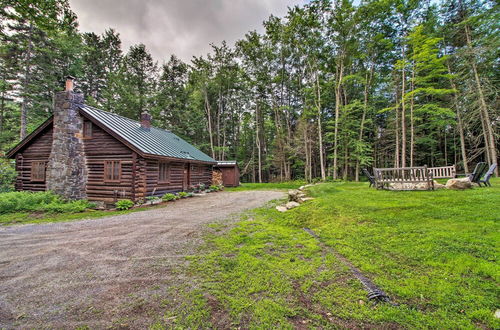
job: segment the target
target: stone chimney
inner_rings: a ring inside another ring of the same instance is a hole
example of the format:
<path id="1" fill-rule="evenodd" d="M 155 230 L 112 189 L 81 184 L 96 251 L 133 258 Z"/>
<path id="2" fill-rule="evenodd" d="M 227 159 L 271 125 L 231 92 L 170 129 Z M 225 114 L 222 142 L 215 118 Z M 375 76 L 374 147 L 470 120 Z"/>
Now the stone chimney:
<path id="1" fill-rule="evenodd" d="M 151 120 L 152 118 L 150 114 L 146 112 L 143 112 L 141 115 L 141 127 L 147 130 L 150 130 L 151 126 Z"/>
<path id="2" fill-rule="evenodd" d="M 52 148 L 48 163 L 46 175 L 46 182 L 47 190 L 50 190 L 66 199 L 86 199 L 86 193 L 87 171 L 82 135 L 83 125 L 83 119 L 79 112 L 79 105 L 83 104 L 84 100 L 83 94 L 74 92 L 74 77 L 68 76 L 66 82 L 66 87 L 65 91 L 57 92 L 54 98 L 53 121 L 53 135 Z"/>

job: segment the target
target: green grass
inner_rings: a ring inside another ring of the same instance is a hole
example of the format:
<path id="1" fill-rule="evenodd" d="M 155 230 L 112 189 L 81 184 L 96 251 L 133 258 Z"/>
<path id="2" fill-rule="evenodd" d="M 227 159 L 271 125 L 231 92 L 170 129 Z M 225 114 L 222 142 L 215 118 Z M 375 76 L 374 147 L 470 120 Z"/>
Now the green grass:
<path id="1" fill-rule="evenodd" d="M 227 191 L 235 191 L 256 190 L 265 190 L 288 189 L 296 189 L 301 186 L 306 184 L 305 181 L 288 181 L 290 182 L 276 183 L 243 183 L 237 187 L 228 187 L 224 189 Z"/>
<path id="2" fill-rule="evenodd" d="M 110 216 L 124 214 L 148 209 L 147 207 L 123 211 L 110 211 L 88 210 L 83 212 L 71 213 L 56 213 L 34 212 L 20 212 L 5 214 L 0 214 L 0 226 L 5 225 L 27 224 L 31 224 L 55 222 L 61 222 L 79 220 L 100 218 Z"/>
<path id="3" fill-rule="evenodd" d="M 182 304 L 165 303 L 166 316 L 154 328 L 172 327 L 185 328 L 211 327 L 276 328 L 316 327 L 333 328 L 371 327 L 438 328 L 500 328 L 500 321 L 492 316 L 500 306 L 499 276 L 500 179 L 493 179 L 493 188 L 477 188 L 465 191 L 428 191 L 400 192 L 371 190 L 366 183 L 328 183 L 310 187 L 310 195 L 317 198 L 285 213 L 279 213 L 272 206 L 255 210 L 248 218 L 231 227 L 220 224 L 210 226 L 211 233 L 199 255 L 191 258 L 188 274 L 199 281 L 195 289 L 183 288 L 180 292 Z M 333 255 L 322 249 L 316 240 L 303 231 L 302 227 L 309 227 L 319 234 L 323 242 L 342 254 L 385 291 L 399 306 L 369 302 L 361 285 Z"/>

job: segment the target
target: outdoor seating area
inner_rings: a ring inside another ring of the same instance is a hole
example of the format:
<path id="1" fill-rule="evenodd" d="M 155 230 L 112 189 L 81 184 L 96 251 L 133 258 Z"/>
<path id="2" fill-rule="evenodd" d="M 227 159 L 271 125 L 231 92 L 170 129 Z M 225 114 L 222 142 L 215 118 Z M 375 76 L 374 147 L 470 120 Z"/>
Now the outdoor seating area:
<path id="1" fill-rule="evenodd" d="M 484 162 L 479 162 L 475 167 L 473 172 L 460 175 L 456 173 L 456 166 L 432 167 L 423 166 L 417 167 L 385 168 L 373 168 L 373 175 L 365 168 L 362 169 L 363 173 L 368 179 L 370 186 L 378 189 L 399 190 L 433 190 L 438 188 L 459 189 L 463 189 L 472 188 L 473 183 L 479 186 L 491 186 L 490 180 L 497 166 L 495 163 L 489 166 Z M 443 179 L 448 177 L 449 179 L 445 186 L 435 181 L 435 179 Z M 457 178 L 462 175 L 465 178 Z"/>

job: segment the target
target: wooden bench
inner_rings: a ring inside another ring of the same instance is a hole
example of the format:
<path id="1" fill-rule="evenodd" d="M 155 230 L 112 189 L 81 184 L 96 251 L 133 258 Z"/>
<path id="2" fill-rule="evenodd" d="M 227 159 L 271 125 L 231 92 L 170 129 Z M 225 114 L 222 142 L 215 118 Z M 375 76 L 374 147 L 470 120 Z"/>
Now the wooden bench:
<path id="1" fill-rule="evenodd" d="M 451 165 L 453 166 L 435 167 L 430 167 L 427 169 L 431 172 L 433 179 L 440 178 L 455 178 L 457 174 L 455 165 Z"/>
<path id="2" fill-rule="evenodd" d="M 421 167 L 415 167 L 393 168 L 374 168 L 374 176 L 376 184 L 377 189 L 389 188 L 391 184 L 396 183 L 402 184 L 401 187 L 404 187 L 404 184 L 409 184 L 426 183 L 428 188 L 434 190 L 434 185 L 432 173 L 426 166 Z M 402 188 L 401 190 L 414 190 L 410 188 L 408 189 Z"/>

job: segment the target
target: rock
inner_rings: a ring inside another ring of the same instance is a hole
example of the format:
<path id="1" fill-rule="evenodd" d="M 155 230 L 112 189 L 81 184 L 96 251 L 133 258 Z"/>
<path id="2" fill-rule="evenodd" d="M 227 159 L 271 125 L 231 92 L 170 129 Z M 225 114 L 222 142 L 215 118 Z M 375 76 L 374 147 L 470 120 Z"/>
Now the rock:
<path id="1" fill-rule="evenodd" d="M 433 180 L 434 184 L 434 189 L 443 189 L 447 187 L 443 184 L 438 183 L 437 181 Z"/>
<path id="2" fill-rule="evenodd" d="M 285 204 L 286 209 L 290 209 L 300 206 L 300 204 L 299 203 L 294 201 L 291 201 Z"/>
<path id="3" fill-rule="evenodd" d="M 314 200 L 314 198 L 310 197 L 302 197 L 304 198 L 300 198 L 299 201 L 301 203 L 312 200 Z"/>
<path id="4" fill-rule="evenodd" d="M 298 190 L 293 189 L 288 191 L 288 197 L 289 201 L 293 201 L 297 202 L 299 198 L 299 190 Z"/>
<path id="5" fill-rule="evenodd" d="M 462 178 L 458 179 L 451 179 L 447 181 L 446 185 L 445 185 L 447 189 L 460 190 L 468 189 L 472 188 L 472 184 L 469 179 L 470 178 Z"/>
<path id="6" fill-rule="evenodd" d="M 278 210 L 280 212 L 285 212 L 287 211 L 287 207 L 286 207 L 282 205 L 278 206 L 276 206 L 276 210 Z"/>

